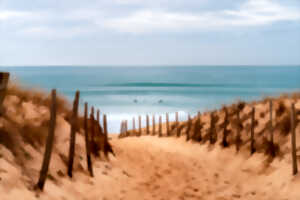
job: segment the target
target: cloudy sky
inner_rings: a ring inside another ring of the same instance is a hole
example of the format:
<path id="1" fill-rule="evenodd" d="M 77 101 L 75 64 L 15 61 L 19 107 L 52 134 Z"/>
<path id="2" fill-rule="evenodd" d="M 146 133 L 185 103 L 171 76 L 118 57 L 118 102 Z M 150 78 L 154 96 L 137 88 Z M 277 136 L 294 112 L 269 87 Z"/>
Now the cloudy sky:
<path id="1" fill-rule="evenodd" d="M 300 0 L 0 0 L 0 66 L 13 65 L 265 65 L 300 64 Z"/>

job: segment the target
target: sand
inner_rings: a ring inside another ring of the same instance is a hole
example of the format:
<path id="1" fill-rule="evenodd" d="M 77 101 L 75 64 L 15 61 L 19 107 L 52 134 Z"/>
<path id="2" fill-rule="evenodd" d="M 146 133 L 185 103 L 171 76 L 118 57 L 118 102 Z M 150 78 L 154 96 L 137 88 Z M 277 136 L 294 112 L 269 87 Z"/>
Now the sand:
<path id="1" fill-rule="evenodd" d="M 51 165 L 51 172 L 56 178 L 47 182 L 43 193 L 28 190 L 24 185 L 23 177 L 13 164 L 1 160 L 0 164 L 1 168 L 0 174 L 1 178 L 0 187 L 1 199 L 92 199 L 150 199 L 247 199 L 279 199 L 300 200 L 299 186 L 300 182 L 300 175 L 292 176 L 291 169 L 291 159 L 287 158 L 274 160 L 270 165 L 266 166 L 266 156 L 262 154 L 255 154 L 251 157 L 236 153 L 234 148 L 224 149 L 218 146 L 213 148 L 208 145 L 199 145 L 198 143 L 186 142 L 184 138 L 159 138 L 155 136 L 144 136 L 139 138 L 135 137 L 111 140 L 118 158 L 113 158 L 108 162 L 94 159 L 95 178 L 89 177 L 86 171 L 75 171 L 73 180 L 66 176 L 66 166 L 61 165 L 59 160 L 53 159 Z M 62 177 L 58 176 L 59 171 Z"/>
<path id="2" fill-rule="evenodd" d="M 5 117 L 0 119 L 0 200 L 27 199 L 58 199 L 115 200 L 120 199 L 127 200 L 158 199 L 162 200 L 179 199 L 229 200 L 234 199 L 273 200 L 300 200 L 300 174 L 293 176 L 290 146 L 290 135 L 284 136 L 277 134 L 274 141 L 280 144 L 282 153 L 273 160 L 261 150 L 251 156 L 247 144 L 243 145 L 239 153 L 236 152 L 234 144 L 228 148 L 224 148 L 219 144 L 221 137 L 215 145 L 210 145 L 208 141 L 204 143 L 185 140 L 185 136 L 178 138 L 174 136 L 170 137 L 145 136 L 137 137 L 129 137 L 120 139 L 115 135 L 110 135 L 110 140 L 117 157 L 110 155 L 109 160 L 92 157 L 95 177 L 90 177 L 87 171 L 85 155 L 85 146 L 82 128 L 77 134 L 73 179 L 67 176 L 67 159 L 69 143 L 70 125 L 66 118 L 67 113 L 61 112 L 57 116 L 56 138 L 47 181 L 43 192 L 34 190 L 34 186 L 38 180 L 45 145 L 32 144 L 18 137 L 18 133 L 29 134 L 37 128 L 41 135 L 48 132 L 39 127 L 47 127 L 47 121 L 49 113 L 45 104 L 40 104 L 30 100 L 22 100 L 17 96 L 11 95 L 5 100 L 4 105 L 9 108 Z M 260 117 L 260 113 L 267 111 L 267 102 L 258 102 L 257 107 L 257 116 L 259 123 L 255 130 L 256 132 L 265 129 L 268 115 Z M 205 131 L 209 126 L 209 111 L 201 119 L 205 124 Z M 300 142 L 300 125 L 296 131 L 297 135 L 298 155 Z M 250 111 L 248 104 L 241 114 L 241 118 Z M 217 114 L 220 118 L 224 117 L 220 110 Z M 300 109 L 300 101 L 297 101 L 296 107 Z M 30 123 L 30 129 L 22 130 Z M 248 137 L 246 131 L 242 133 L 243 137 Z M 300 167 L 300 156 L 297 163 Z M 38 138 L 34 134 L 31 139 Z M 250 122 L 245 120 L 244 125 Z M 288 104 L 290 100 L 284 100 Z M 6 134 L 10 134 L 8 138 Z"/>

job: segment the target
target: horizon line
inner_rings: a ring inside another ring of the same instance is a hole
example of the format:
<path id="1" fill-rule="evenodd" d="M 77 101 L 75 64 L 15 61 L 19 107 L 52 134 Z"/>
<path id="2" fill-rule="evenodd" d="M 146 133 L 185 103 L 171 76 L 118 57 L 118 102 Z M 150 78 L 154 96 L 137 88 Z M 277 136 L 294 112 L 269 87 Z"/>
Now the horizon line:
<path id="1" fill-rule="evenodd" d="M 100 64 L 98 65 L 90 64 L 84 65 L 86 64 L 78 65 L 77 64 L 71 65 L 57 65 L 59 64 L 51 65 L 44 64 L 42 65 L 0 65 L 0 69 L 2 67 L 280 67 L 284 66 L 291 67 L 300 67 L 300 64 L 273 64 L 275 65 L 269 64 L 257 64 L 253 65 L 249 64 L 234 64 L 232 65 L 228 64 L 224 65 L 216 64 L 201 64 L 197 65 L 173 64 L 175 65 L 169 64 L 164 65 L 162 64 L 147 65 L 143 64 L 139 65 L 138 64 L 128 65 L 110 65 Z"/>

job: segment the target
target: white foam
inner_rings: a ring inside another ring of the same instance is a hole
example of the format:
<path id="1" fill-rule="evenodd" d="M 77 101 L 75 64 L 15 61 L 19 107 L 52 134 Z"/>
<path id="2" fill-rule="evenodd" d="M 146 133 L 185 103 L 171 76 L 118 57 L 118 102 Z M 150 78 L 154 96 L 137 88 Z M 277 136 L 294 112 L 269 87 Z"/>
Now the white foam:
<path id="1" fill-rule="evenodd" d="M 135 121 L 135 127 L 138 128 L 138 117 L 141 116 L 142 122 L 141 120 L 142 127 L 146 127 L 146 117 L 147 113 L 109 113 L 107 114 L 108 132 L 111 133 L 119 133 L 120 131 L 120 126 L 122 121 L 127 120 L 128 122 L 128 129 L 132 129 L 133 119 L 134 117 Z M 178 111 L 179 121 L 182 121 L 187 120 L 188 113 L 184 111 Z M 162 122 L 166 122 L 166 114 L 164 113 L 158 113 L 154 115 L 155 119 L 156 123 L 158 123 L 159 117 L 160 116 L 162 116 Z M 169 121 L 175 121 L 175 112 L 171 112 L 173 113 L 169 113 Z M 150 125 L 152 125 L 152 118 L 153 114 L 149 113 L 150 121 L 149 119 Z M 102 122 L 103 117 L 101 116 L 100 118 Z"/>

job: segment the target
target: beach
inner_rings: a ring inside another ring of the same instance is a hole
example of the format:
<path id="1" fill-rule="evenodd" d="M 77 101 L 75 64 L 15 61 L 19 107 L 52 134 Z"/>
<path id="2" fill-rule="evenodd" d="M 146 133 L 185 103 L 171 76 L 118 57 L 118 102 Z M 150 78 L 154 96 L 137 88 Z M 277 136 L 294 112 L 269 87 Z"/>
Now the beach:
<path id="1" fill-rule="evenodd" d="M 49 119 L 48 94 L 14 88 L 9 88 L 4 104 L 7 109 L 5 116 L 0 119 L 1 134 L 0 183 L 1 199 L 129 199 L 256 199 L 283 199 L 296 200 L 300 198 L 299 188 L 300 182 L 299 173 L 293 176 L 292 171 L 291 146 L 290 144 L 291 136 L 290 132 L 284 132 L 280 127 L 285 124 L 285 117 L 289 112 L 290 103 L 295 103 L 296 110 L 300 110 L 300 101 L 297 93 L 272 99 L 275 113 L 284 104 L 283 112 L 274 118 L 274 127 L 278 127 L 274 132 L 274 143 L 280 148 L 273 159 L 267 151 L 263 141 L 268 135 L 268 104 L 270 99 L 259 100 L 245 105 L 240 114 L 243 119 L 254 105 L 256 109 L 255 119 L 258 119 L 258 124 L 255 128 L 256 152 L 251 156 L 249 144 L 249 131 L 245 127 L 241 133 L 241 138 L 244 142 L 237 153 L 233 133 L 228 137 L 229 147 L 225 148 L 221 146 L 222 130 L 217 128 L 218 139 L 214 144 L 210 144 L 209 140 L 199 142 L 192 140 L 186 141 L 187 121 L 180 122 L 182 126 L 181 137 L 176 137 L 176 129 L 172 129 L 171 135 L 166 138 L 166 125 L 163 123 L 163 136 L 147 136 L 144 128 L 141 137 L 131 136 L 119 139 L 115 133 L 108 136 L 116 156 L 109 155 L 109 159 L 93 157 L 94 177 L 89 176 L 86 165 L 84 137 L 82 127 L 77 134 L 73 177 L 69 178 L 66 173 L 70 131 L 70 124 L 67 117 L 70 107 L 63 99 L 59 99 L 59 107 L 56 123 L 54 148 L 45 187 L 43 192 L 39 191 L 34 188 L 38 178 L 44 151 L 45 137 L 47 133 L 47 123 Z M 210 121 L 210 110 L 201 115 L 201 120 L 204 124 L 203 135 L 209 127 Z M 222 109 L 214 111 L 220 120 L 216 123 L 220 125 L 224 118 Z M 299 156 L 300 137 L 297 137 L 297 151 Z M 250 122 L 245 118 L 243 122 L 243 128 Z M 234 104 L 227 107 L 229 111 L 235 108 Z M 235 131 L 234 127 L 230 125 L 228 129 Z M 196 123 L 196 118 L 192 118 L 192 123 Z M 299 125 L 296 129 L 297 136 L 299 132 Z"/>

